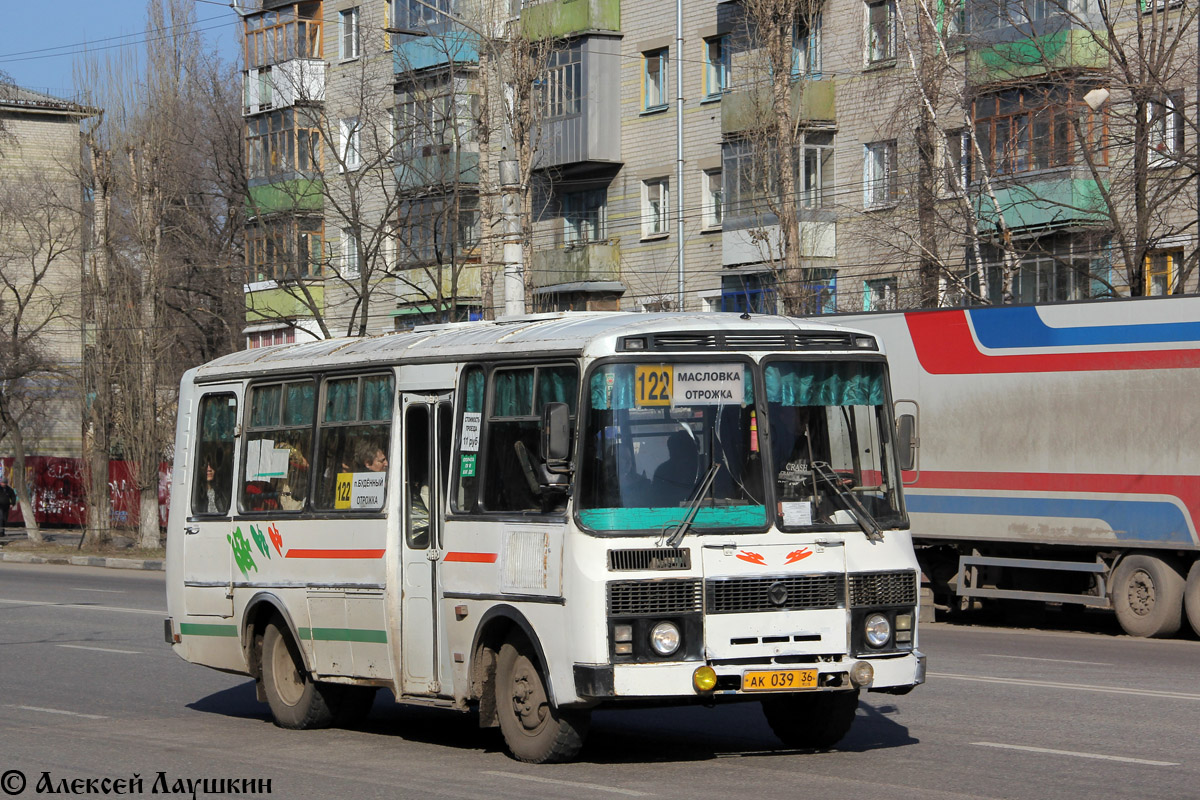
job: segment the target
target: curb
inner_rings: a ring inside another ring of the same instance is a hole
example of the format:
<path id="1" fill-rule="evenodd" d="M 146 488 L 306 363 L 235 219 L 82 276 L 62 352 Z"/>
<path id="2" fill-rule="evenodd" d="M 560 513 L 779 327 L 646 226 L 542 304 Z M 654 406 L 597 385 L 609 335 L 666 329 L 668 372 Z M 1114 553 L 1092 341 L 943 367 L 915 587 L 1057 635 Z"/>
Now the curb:
<path id="1" fill-rule="evenodd" d="M 80 556 L 43 556 L 30 553 L 6 553 L 0 554 L 0 561 L 18 563 L 84 566 L 119 569 L 150 570 L 162 571 L 164 567 L 164 561 L 157 559 L 135 559 L 115 557 Z"/>

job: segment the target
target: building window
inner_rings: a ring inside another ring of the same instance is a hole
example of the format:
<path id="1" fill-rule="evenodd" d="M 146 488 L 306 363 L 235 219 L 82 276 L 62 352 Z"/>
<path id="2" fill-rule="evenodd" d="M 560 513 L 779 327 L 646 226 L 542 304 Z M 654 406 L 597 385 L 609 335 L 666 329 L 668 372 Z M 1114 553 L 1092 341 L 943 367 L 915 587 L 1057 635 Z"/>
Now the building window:
<path id="1" fill-rule="evenodd" d="M 897 306 L 897 279 L 892 277 L 864 281 L 863 311 L 872 311 L 895 310 Z"/>
<path id="2" fill-rule="evenodd" d="M 1023 303 L 1056 302 L 1083 300 L 1107 292 L 1103 282 L 1111 268 L 1103 256 L 1105 244 L 1091 237 L 1083 238 L 1077 235 L 1048 235 L 1026 243 L 1017 242 L 1025 249 L 1017 256 L 1019 264 L 1012 278 L 1011 288 L 1014 302 Z M 1004 253 L 998 248 L 986 245 L 982 250 L 991 302 L 999 302 L 1003 290 Z M 979 294 L 978 271 L 971 269 L 964 282 L 971 293 Z"/>
<path id="3" fill-rule="evenodd" d="M 797 184 L 800 188 L 802 205 L 806 208 L 820 208 L 833 202 L 834 154 L 832 132 L 813 132 L 807 134 L 802 148 L 803 158 L 797 160 L 797 165 L 802 171 Z"/>
<path id="4" fill-rule="evenodd" d="M 294 109 L 285 109 L 248 118 L 246 122 L 246 163 L 247 176 L 250 180 L 286 176 L 296 173 L 307 174 L 320 171 L 320 137 L 317 123 L 301 111 Z"/>
<path id="5" fill-rule="evenodd" d="M 945 131 L 942 165 L 944 176 L 941 192 L 945 195 L 960 195 L 965 191 L 971 180 L 971 147 L 968 131 L 964 129 Z"/>
<path id="6" fill-rule="evenodd" d="M 342 60 L 356 58 L 361 55 L 360 20 L 360 7 L 354 7 L 339 12 L 339 34 L 340 48 L 339 55 Z"/>
<path id="7" fill-rule="evenodd" d="M 669 233 L 669 182 L 667 178 L 644 181 L 642 185 L 642 234 L 644 238 Z"/>
<path id="8" fill-rule="evenodd" d="M 345 168 L 351 170 L 357 169 L 362 165 L 361 152 L 361 129 L 357 118 L 346 118 L 341 120 L 339 124 L 341 160 Z"/>
<path id="9" fill-rule="evenodd" d="M 1182 109 L 1183 104 L 1180 96 L 1165 95 L 1159 99 L 1148 102 L 1146 110 L 1149 132 L 1150 164 L 1155 165 L 1176 164 L 1183 153 L 1184 145 L 1184 123 Z"/>
<path id="10" fill-rule="evenodd" d="M 895 0 L 881 0 L 867 3 L 867 64 L 875 64 L 894 60 L 896 56 L 895 47 Z"/>
<path id="11" fill-rule="evenodd" d="M 341 230 L 341 243 L 342 253 L 340 274 L 345 277 L 358 276 L 360 263 L 360 254 L 359 239 L 355 236 L 352 228 L 347 227 Z"/>
<path id="12" fill-rule="evenodd" d="M 323 222 L 318 218 L 285 218 L 251 224 L 245 230 L 246 283 L 251 284 L 264 281 L 280 281 L 320 277 L 323 273 Z"/>
<path id="13" fill-rule="evenodd" d="M 247 334 L 246 341 L 247 349 L 251 349 L 282 344 L 290 344 L 295 342 L 295 329 L 290 327 L 258 331 Z"/>
<path id="14" fill-rule="evenodd" d="M 548 58 L 545 78 L 541 85 L 546 121 L 577 115 L 581 112 L 582 88 L 582 46 L 578 42 L 564 49 L 554 51 Z"/>
<path id="15" fill-rule="evenodd" d="M 606 209 L 607 193 L 605 189 L 568 193 L 564 194 L 562 203 L 564 226 L 564 244 L 568 246 L 601 241 L 606 238 Z"/>
<path id="16" fill-rule="evenodd" d="M 729 88 L 730 64 L 730 42 L 728 36 L 713 37 L 705 40 L 705 84 L 704 88 L 705 96 L 709 98 L 719 97 Z"/>
<path id="17" fill-rule="evenodd" d="M 778 294 L 775 277 L 768 272 L 753 274 L 722 276 L 721 310 L 728 312 L 746 312 L 758 314 L 778 314 Z M 836 313 L 836 271 L 832 269 L 815 269 L 804 269 L 799 289 L 799 313 L 808 315 Z"/>
<path id="18" fill-rule="evenodd" d="M 399 156 L 425 157 L 450 152 L 452 147 L 474 143 L 478 117 L 479 95 L 467 91 L 467 82 L 435 79 L 420 83 L 396 99 L 396 139 Z"/>
<path id="19" fill-rule="evenodd" d="M 972 33 L 1006 28 L 1034 23 L 1047 19 L 1055 12 L 1066 12 L 1069 7 L 1050 0 L 978 0 L 969 3 L 969 22 Z"/>
<path id="20" fill-rule="evenodd" d="M 392 17 L 389 24 L 396 30 L 423 32 L 433 28 L 443 27 L 453 13 L 451 0 L 392 0 Z"/>
<path id="21" fill-rule="evenodd" d="M 1172 294 L 1173 280 L 1180 270 L 1183 262 L 1183 249 L 1171 249 L 1152 251 L 1145 256 L 1145 276 L 1144 295 L 1149 296 L 1162 296 Z"/>
<path id="22" fill-rule="evenodd" d="M 793 77 L 805 76 L 814 79 L 820 77 L 822 70 L 822 15 L 818 12 L 805 19 L 799 20 L 793 25 L 793 40 L 792 73 Z"/>
<path id="23" fill-rule="evenodd" d="M 1107 164 L 1107 128 L 1105 111 L 1094 112 L 1083 103 L 1072 101 L 1072 93 L 1081 94 L 1091 87 L 1034 86 L 1012 89 L 978 98 L 973 102 L 976 137 L 986 168 L 997 174 L 1014 174 L 1072 165 L 1077 144 L 1074 125 L 1077 120 L 1098 163 Z"/>
<path id="24" fill-rule="evenodd" d="M 708 229 L 716 229 L 721 227 L 723 219 L 723 211 L 724 199 L 722 171 L 719 169 L 703 171 L 701 181 L 703 209 L 703 228 Z"/>
<path id="25" fill-rule="evenodd" d="M 644 67 L 644 109 L 648 111 L 664 109 L 669 105 L 668 49 L 664 48 L 657 50 L 643 53 Z"/>
<path id="26" fill-rule="evenodd" d="M 868 208 L 889 206 L 895 203 L 897 195 L 896 141 L 890 141 L 873 143 L 865 145 L 864 193 L 864 206 Z"/>
<path id="27" fill-rule="evenodd" d="M 246 69 L 250 70 L 297 59 L 322 59 L 321 34 L 321 19 L 310 18 L 312 14 L 319 13 L 317 4 L 304 4 L 298 7 L 299 17 L 294 17 L 290 14 L 272 11 L 245 18 L 244 52 Z"/>
<path id="28" fill-rule="evenodd" d="M 451 194 L 415 199 L 401 204 L 398 228 L 404 232 L 399 239 L 401 250 L 397 258 L 402 267 L 459 263 L 465 259 L 475 257 L 480 239 L 480 222 L 478 196 L 474 194 Z"/>

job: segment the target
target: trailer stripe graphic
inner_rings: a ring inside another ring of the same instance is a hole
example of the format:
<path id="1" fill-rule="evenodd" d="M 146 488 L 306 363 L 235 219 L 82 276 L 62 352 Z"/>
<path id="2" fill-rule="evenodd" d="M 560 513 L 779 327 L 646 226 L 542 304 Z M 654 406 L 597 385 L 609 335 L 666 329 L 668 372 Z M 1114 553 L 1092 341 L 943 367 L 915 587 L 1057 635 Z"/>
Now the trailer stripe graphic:
<path id="1" fill-rule="evenodd" d="M 984 317 L 980 314 L 969 315 L 964 309 L 951 311 L 912 313 L 905 315 L 915 352 L 923 368 L 930 374 L 959 374 L 1035 373 L 1104 370 L 1124 370 L 1200 368 L 1200 348 L 1154 350 L 1075 352 L 998 355 L 982 352 L 974 335 L 980 332 L 971 324 Z M 1021 348 L 1066 345 L 1073 339 L 1081 343 L 1095 331 L 1093 345 L 1116 343 L 1132 329 L 1144 328 L 1151 329 L 1161 326 L 1111 326 L 1107 327 L 1050 329 L 1038 319 L 1044 338 L 1037 340 L 1037 330 L 1028 336 L 1010 337 L 1000 329 L 1000 321 L 984 324 L 984 335 L 991 343 L 984 346 Z M 1157 341 L 1175 341 L 1185 323 L 1162 325 L 1174 332 L 1159 329 Z M 1120 343 L 1145 343 L 1131 338 Z M 1147 331 L 1147 337 L 1155 335 L 1155 331 Z"/>
<path id="2" fill-rule="evenodd" d="M 1194 344 L 1200 340 L 1200 322 L 1178 322 L 1091 326 L 1051 327 L 1045 323 L 1036 306 L 995 308 L 986 311 L 974 310 L 967 312 L 976 336 L 982 346 L 991 349 L 1016 348 L 1087 347 L 1110 345 L 1153 344 L 1169 343 Z"/>
<path id="3" fill-rule="evenodd" d="M 923 513 L 1050 517 L 1102 520 L 1122 540 L 1194 543 L 1194 521 L 1200 518 L 1200 477 L 1183 475 L 1165 476 L 1034 473 L 922 472 L 919 481 L 906 495 L 906 505 L 913 513 Z M 1032 496 L 984 496 L 976 492 L 1029 492 Z M 1047 492 L 1080 495 L 1104 494 L 1112 497 L 1046 497 Z M 962 494 L 929 494 L 921 490 L 955 490 Z"/>

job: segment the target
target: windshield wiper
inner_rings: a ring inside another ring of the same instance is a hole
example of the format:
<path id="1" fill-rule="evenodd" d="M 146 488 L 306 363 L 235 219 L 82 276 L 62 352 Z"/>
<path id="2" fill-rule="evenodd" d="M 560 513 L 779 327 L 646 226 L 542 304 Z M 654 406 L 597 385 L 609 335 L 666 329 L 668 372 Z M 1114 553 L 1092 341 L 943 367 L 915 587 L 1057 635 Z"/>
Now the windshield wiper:
<path id="1" fill-rule="evenodd" d="M 843 501 L 851 515 L 870 541 L 877 542 L 883 540 L 882 528 L 857 497 L 844 486 L 837 475 L 826 462 L 813 461 L 812 466 L 813 473 L 826 482 Z"/>
<path id="2" fill-rule="evenodd" d="M 689 503 L 688 510 L 683 519 L 672 532 L 666 541 L 667 545 L 672 548 L 677 547 L 687 533 L 721 466 L 720 462 L 714 460 L 696 490 Z"/>

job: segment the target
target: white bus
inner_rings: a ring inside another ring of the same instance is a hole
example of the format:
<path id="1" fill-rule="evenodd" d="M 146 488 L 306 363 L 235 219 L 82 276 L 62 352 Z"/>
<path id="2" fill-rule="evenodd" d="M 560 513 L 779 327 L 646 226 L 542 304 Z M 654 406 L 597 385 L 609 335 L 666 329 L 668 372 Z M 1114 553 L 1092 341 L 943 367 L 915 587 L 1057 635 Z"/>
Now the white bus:
<path id="1" fill-rule="evenodd" d="M 364 715 L 381 686 L 402 702 L 477 710 L 482 726 L 499 726 L 513 756 L 532 763 L 568 759 L 581 747 L 592 709 L 630 704 L 758 700 L 777 736 L 790 747 L 829 748 L 849 731 L 862 689 L 901 694 L 925 680 L 917 639 L 918 572 L 901 493 L 900 468 L 913 451 L 907 424 L 897 436 L 884 357 L 872 335 L 803 320 L 725 315 L 587 313 L 427 327 L 404 333 L 240 351 L 188 372 L 182 381 L 167 554 L 168 640 L 184 660 L 253 677 L 277 724 L 292 728 L 320 727 Z"/>

